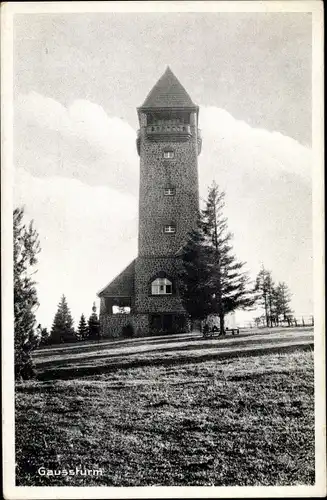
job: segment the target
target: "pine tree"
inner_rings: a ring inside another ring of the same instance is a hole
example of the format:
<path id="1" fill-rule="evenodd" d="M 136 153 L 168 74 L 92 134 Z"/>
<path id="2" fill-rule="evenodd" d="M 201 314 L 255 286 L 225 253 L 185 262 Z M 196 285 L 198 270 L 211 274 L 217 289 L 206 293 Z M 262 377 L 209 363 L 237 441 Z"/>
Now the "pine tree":
<path id="1" fill-rule="evenodd" d="M 262 266 L 262 267 L 257 276 L 256 281 L 255 290 L 257 293 L 257 301 L 263 308 L 265 313 L 266 323 L 266 327 L 272 326 L 272 322 L 277 312 L 273 310 L 276 302 L 275 295 L 275 288 L 271 273 Z"/>
<path id="2" fill-rule="evenodd" d="M 94 302 L 93 304 L 91 317 L 90 315 L 88 322 L 89 338 L 92 339 L 99 339 L 100 337 L 100 324 L 96 311 L 96 307 Z"/>
<path id="3" fill-rule="evenodd" d="M 79 340 L 85 340 L 87 339 L 89 335 L 89 331 L 88 327 L 84 314 L 82 314 L 80 318 L 80 320 L 78 328 L 78 336 Z"/>
<path id="4" fill-rule="evenodd" d="M 220 323 L 220 333 L 225 334 L 224 320 L 225 315 L 237 309 L 245 309 L 253 306 L 255 298 L 247 273 L 243 269 L 245 263 L 239 262 L 233 254 L 231 243 L 232 235 L 227 229 L 227 220 L 223 215 L 225 193 L 219 191 L 217 184 L 213 183 L 209 190 L 205 208 L 200 214 L 197 230 L 190 234 L 188 240 L 181 253 L 182 265 L 182 270 L 180 274 L 182 300 L 187 311 L 191 314 L 194 308 L 198 317 L 205 317 L 211 313 L 219 315 Z"/>
<path id="5" fill-rule="evenodd" d="M 181 266 L 179 274 L 179 289 L 185 309 L 190 315 L 192 322 L 195 320 L 203 320 L 211 313 L 213 308 L 212 304 L 213 300 L 212 295 L 212 291 L 208 285 L 210 278 L 210 270 L 208 264 L 210 257 L 210 253 L 205 245 L 205 238 L 200 228 L 191 232 L 185 245 L 179 255 L 181 259 Z"/>
<path id="6" fill-rule="evenodd" d="M 50 338 L 50 343 L 54 344 L 68 342 L 73 342 L 77 340 L 76 334 L 74 330 L 73 324 L 73 320 L 69 309 L 67 303 L 66 298 L 63 294 L 55 315 L 51 331 Z"/>
<path id="7" fill-rule="evenodd" d="M 228 230 L 227 219 L 223 214 L 225 206 L 225 192 L 220 191 L 217 184 L 213 182 L 209 190 L 205 208 L 202 213 L 202 223 L 203 231 L 206 237 L 208 247 L 211 251 L 211 279 L 209 285 L 213 291 L 214 305 L 214 312 L 219 315 L 220 323 L 220 335 L 225 333 L 224 321 L 225 315 L 237 309 L 247 309 L 253 306 L 255 298 L 251 284 L 247 273 L 243 270 L 245 263 L 237 260 L 232 251 L 231 241 L 233 236 Z"/>
<path id="8" fill-rule="evenodd" d="M 27 226 L 23 223 L 24 212 L 24 208 L 16 208 L 13 213 L 13 262 L 14 266 L 13 270 L 14 278 L 14 342 L 15 364 L 15 378 L 30 378 L 34 373 L 31 355 L 31 350 L 36 347 L 36 339 L 35 324 L 36 322 L 35 311 L 39 304 L 38 301 L 36 288 L 32 276 L 35 272 L 34 268 L 37 263 L 37 255 L 40 251 L 39 236 L 33 226 L 33 221 Z"/>
<path id="9" fill-rule="evenodd" d="M 285 282 L 279 282 L 275 289 L 274 298 L 274 308 L 276 317 L 278 322 L 281 317 L 285 322 L 290 318 L 292 314 L 292 310 L 290 306 L 291 298 L 291 294 L 287 285 Z"/>

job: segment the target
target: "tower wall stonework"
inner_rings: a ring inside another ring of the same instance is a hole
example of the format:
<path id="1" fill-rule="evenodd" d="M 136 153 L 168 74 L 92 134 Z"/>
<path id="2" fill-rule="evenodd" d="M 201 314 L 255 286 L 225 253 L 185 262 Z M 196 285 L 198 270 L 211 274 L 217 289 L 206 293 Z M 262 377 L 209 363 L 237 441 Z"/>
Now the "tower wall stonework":
<path id="1" fill-rule="evenodd" d="M 199 153 L 198 146 L 198 135 L 196 112 L 191 112 L 191 118 L 190 135 L 187 139 L 172 135 L 171 140 L 156 139 L 147 135 L 147 122 L 142 112 L 140 116 L 139 150 L 140 158 L 139 226 L 139 256 L 136 262 L 135 271 L 135 311 L 142 313 L 172 313 L 186 315 L 179 293 L 178 284 L 178 269 L 180 262 L 176 255 L 185 243 L 188 232 L 195 228 L 199 207 L 198 176 L 197 158 Z M 151 295 L 151 282 L 158 274 L 163 272 L 173 283 L 173 293 L 169 295 Z M 173 224 L 177 231 L 173 234 L 164 234 L 164 225 Z M 174 196 L 166 196 L 164 190 L 168 187 L 174 188 Z M 164 158 L 164 151 L 172 151 L 174 156 L 171 160 Z"/>
<path id="2" fill-rule="evenodd" d="M 124 327 L 131 325 L 133 329 L 134 336 L 144 336 L 148 334 L 149 330 L 149 319 L 147 314 L 108 314 L 104 313 L 101 315 L 100 328 L 100 333 L 102 337 L 117 338 L 122 336 L 122 332 Z"/>
<path id="3" fill-rule="evenodd" d="M 181 247 L 185 241 L 186 234 L 195 226 L 199 205 L 197 162 L 198 148 L 196 127 L 191 127 L 192 137 L 184 142 L 174 142 L 170 141 L 156 142 L 147 138 L 145 130 L 141 130 L 140 163 L 139 219 L 139 256 L 173 256 Z M 176 234 L 163 233 L 164 224 L 176 223 Z M 165 197 L 164 188 L 170 185 L 175 188 L 175 195 Z M 166 159 L 162 156 L 166 150 L 173 151 L 174 159 Z"/>
<path id="4" fill-rule="evenodd" d="M 177 259 L 173 257 L 156 257 L 152 258 L 146 257 L 139 257 L 136 262 L 135 275 L 135 292 L 136 300 L 135 304 L 137 313 L 154 313 L 165 312 L 185 314 L 185 311 L 182 305 L 178 289 L 178 267 L 179 263 Z M 151 280 L 163 271 L 172 281 L 174 285 L 172 295 L 151 295 Z"/>

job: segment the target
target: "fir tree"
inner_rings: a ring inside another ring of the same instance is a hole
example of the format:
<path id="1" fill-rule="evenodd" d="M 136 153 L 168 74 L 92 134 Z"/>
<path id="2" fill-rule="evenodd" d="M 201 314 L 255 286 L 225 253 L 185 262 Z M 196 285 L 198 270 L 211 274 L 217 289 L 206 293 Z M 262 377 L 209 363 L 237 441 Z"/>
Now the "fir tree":
<path id="1" fill-rule="evenodd" d="M 32 276 L 35 272 L 34 268 L 37 263 L 37 255 L 40 251 L 39 238 L 38 234 L 33 226 L 33 221 L 27 226 L 23 223 L 24 212 L 24 208 L 16 208 L 13 213 L 13 231 L 14 245 L 13 249 L 14 299 L 14 342 L 15 364 L 15 378 L 29 378 L 34 375 L 33 365 L 31 357 L 31 350 L 37 346 L 35 327 L 36 320 L 35 315 L 35 311 L 39 304 L 38 301 L 36 288 Z"/>
<path id="2" fill-rule="evenodd" d="M 232 251 L 231 241 L 233 236 L 228 230 L 227 219 L 223 214 L 225 206 L 225 192 L 220 191 L 217 184 L 213 182 L 209 190 L 205 208 L 202 213 L 202 223 L 203 231 L 206 237 L 208 247 L 211 252 L 210 266 L 211 268 L 211 278 L 209 283 L 210 287 L 213 292 L 214 304 L 214 312 L 219 315 L 220 323 L 220 333 L 224 334 L 225 331 L 224 322 L 225 315 L 237 309 L 246 309 L 252 307 L 255 301 L 254 293 L 248 275 L 244 270 L 245 263 L 237 260 Z"/>
<path id="3" fill-rule="evenodd" d="M 233 235 L 227 230 L 227 220 L 223 215 L 225 193 L 219 191 L 217 184 L 213 183 L 209 190 L 205 208 L 200 215 L 197 230 L 190 234 L 188 240 L 181 253 L 182 263 L 182 270 L 180 274 L 181 282 L 181 295 L 186 310 L 192 315 L 194 309 L 198 318 L 205 317 L 211 313 L 219 315 L 220 323 L 220 333 L 225 334 L 224 321 L 225 315 L 237 309 L 244 309 L 253 306 L 256 299 L 247 274 L 243 269 L 245 263 L 238 261 L 232 252 L 231 240 Z"/>
<path id="4" fill-rule="evenodd" d="M 89 335 L 89 331 L 88 327 L 84 314 L 82 314 L 80 318 L 80 321 L 78 327 L 78 336 L 79 340 L 85 340 L 87 339 Z"/>
<path id="5" fill-rule="evenodd" d="M 212 311 L 212 291 L 208 285 L 210 278 L 210 270 L 208 266 L 208 262 L 210 255 L 205 245 L 205 238 L 201 230 L 198 229 L 191 232 L 185 245 L 179 255 L 181 258 L 182 263 L 179 274 L 179 288 L 184 307 L 189 314 L 192 321 L 205 319 Z"/>
<path id="6" fill-rule="evenodd" d="M 76 334 L 74 330 L 73 324 L 73 320 L 64 295 L 63 294 L 55 315 L 51 331 L 50 342 L 53 344 L 68 342 L 73 342 L 77 340 Z"/>
<path id="7" fill-rule="evenodd" d="M 267 327 L 272 326 L 272 321 L 275 315 L 274 307 L 275 301 L 275 290 L 274 283 L 272 278 L 271 271 L 266 270 L 263 265 L 257 276 L 256 281 L 255 290 L 257 294 L 257 302 L 263 307 L 265 315 Z"/>
<path id="8" fill-rule="evenodd" d="M 287 321 L 292 315 L 292 310 L 290 306 L 291 298 L 291 294 L 287 285 L 285 282 L 279 282 L 275 289 L 273 303 L 274 301 L 274 310 L 276 319 L 278 324 L 280 319 Z"/>
<path id="9" fill-rule="evenodd" d="M 92 339 L 99 339 L 100 337 L 100 323 L 96 312 L 96 308 L 95 303 L 93 303 L 92 312 L 91 316 L 89 317 L 88 324 L 89 338 Z"/>

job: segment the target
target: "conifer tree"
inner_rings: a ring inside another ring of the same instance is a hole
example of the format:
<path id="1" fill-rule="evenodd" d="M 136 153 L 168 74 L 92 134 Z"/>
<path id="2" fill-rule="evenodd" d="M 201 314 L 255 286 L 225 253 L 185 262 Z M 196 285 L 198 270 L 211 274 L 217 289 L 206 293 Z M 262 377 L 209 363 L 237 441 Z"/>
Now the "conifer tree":
<path id="1" fill-rule="evenodd" d="M 208 246 L 211 251 L 211 263 L 210 261 L 211 273 L 210 286 L 213 291 L 214 305 L 214 312 L 219 315 L 220 323 L 220 333 L 224 334 L 225 330 L 224 321 L 225 315 L 237 309 L 247 309 L 253 306 L 255 301 L 255 297 L 253 288 L 250 283 L 248 275 L 244 270 L 245 263 L 237 260 L 232 251 L 231 241 L 233 236 L 228 230 L 227 219 L 224 215 L 225 201 L 225 191 L 220 191 L 216 182 L 213 182 L 209 190 L 205 208 L 202 213 L 202 223 L 203 231 L 206 237 Z"/>
<path id="2" fill-rule="evenodd" d="M 89 334 L 89 330 L 84 314 L 82 314 L 80 318 L 80 321 L 78 327 L 78 336 L 79 340 L 85 340 L 88 338 Z"/>
<path id="3" fill-rule="evenodd" d="M 24 208 L 16 208 L 13 213 L 13 250 L 14 304 L 14 343 L 15 365 L 15 378 L 30 378 L 34 373 L 31 355 L 31 350 L 37 346 L 35 327 L 36 320 L 35 311 L 39 304 L 34 281 L 31 276 L 35 273 L 35 266 L 37 263 L 37 255 L 40 251 L 39 236 L 33 226 L 33 221 L 27 226 L 23 222 L 24 212 Z"/>
<path id="4" fill-rule="evenodd" d="M 70 311 L 67 304 L 66 298 L 63 294 L 57 310 L 55 315 L 51 331 L 50 338 L 50 342 L 54 344 L 68 342 L 73 342 L 77 340 L 76 334 L 74 330 L 73 321 Z"/>
<path id="5" fill-rule="evenodd" d="M 255 289 L 257 293 L 257 302 L 263 307 L 265 315 L 267 327 L 272 326 L 272 321 L 275 315 L 274 306 L 276 300 L 275 297 L 275 290 L 274 283 L 272 277 L 271 272 L 265 269 L 263 265 L 257 276 L 256 281 Z"/>
<path id="6" fill-rule="evenodd" d="M 88 322 L 89 338 L 92 339 L 99 339 L 100 337 L 100 324 L 96 311 L 96 307 L 94 302 L 93 304 L 91 317 L 90 315 Z"/>
<path id="7" fill-rule="evenodd" d="M 210 253 L 205 245 L 205 238 L 200 228 L 189 233 L 188 239 L 180 254 L 182 262 L 179 274 L 179 289 L 185 309 L 189 314 L 192 321 L 205 319 L 212 311 L 212 289 L 208 286 L 210 278 L 210 270 L 208 263 L 210 257 Z"/>
<path id="8" fill-rule="evenodd" d="M 181 253 L 182 269 L 180 276 L 181 280 L 181 296 L 186 309 L 191 315 L 194 308 L 198 317 L 205 317 L 211 313 L 219 315 L 220 323 L 220 333 L 225 334 L 224 320 L 225 315 L 237 309 L 245 309 L 254 305 L 255 297 L 247 273 L 243 270 L 245 263 L 238 261 L 232 251 L 231 241 L 232 235 L 227 228 L 227 219 L 223 216 L 225 192 L 220 191 L 215 181 L 209 189 L 205 208 L 200 214 L 197 230 L 190 234 L 188 240 Z"/>
<path id="9" fill-rule="evenodd" d="M 274 309 L 276 318 L 278 323 L 281 318 L 286 321 L 290 318 L 292 314 L 292 310 L 290 306 L 291 298 L 291 294 L 287 285 L 285 282 L 279 282 L 275 289 L 274 296 Z"/>

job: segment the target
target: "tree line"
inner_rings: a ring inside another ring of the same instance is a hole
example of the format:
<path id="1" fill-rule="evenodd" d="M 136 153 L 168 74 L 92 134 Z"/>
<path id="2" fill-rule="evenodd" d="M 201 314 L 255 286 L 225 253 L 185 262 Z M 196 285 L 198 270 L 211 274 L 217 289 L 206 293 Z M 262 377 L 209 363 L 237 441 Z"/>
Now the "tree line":
<path id="1" fill-rule="evenodd" d="M 278 326 L 282 322 L 286 322 L 290 327 L 293 322 L 293 312 L 290 306 L 291 300 L 291 294 L 287 284 L 284 282 L 275 283 L 272 277 L 272 272 L 262 267 L 258 274 L 256 279 L 255 290 L 258 294 L 258 304 L 264 309 L 264 315 L 254 319 L 257 325 L 263 324 L 268 327 Z"/>
<path id="2" fill-rule="evenodd" d="M 39 345 L 47 345 L 76 342 L 90 340 L 95 340 L 100 338 L 100 325 L 96 310 L 95 302 L 93 303 L 92 312 L 87 322 L 84 314 L 81 315 L 77 330 L 75 329 L 73 319 L 64 294 L 62 296 L 56 312 L 50 332 L 39 324 L 37 328 L 37 335 L 40 340 Z"/>

